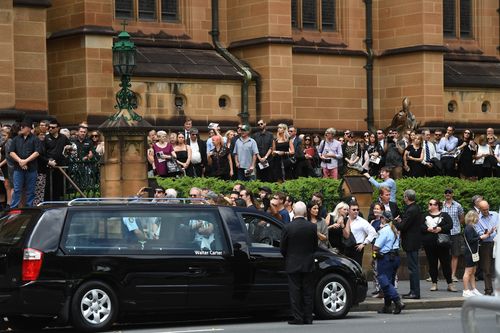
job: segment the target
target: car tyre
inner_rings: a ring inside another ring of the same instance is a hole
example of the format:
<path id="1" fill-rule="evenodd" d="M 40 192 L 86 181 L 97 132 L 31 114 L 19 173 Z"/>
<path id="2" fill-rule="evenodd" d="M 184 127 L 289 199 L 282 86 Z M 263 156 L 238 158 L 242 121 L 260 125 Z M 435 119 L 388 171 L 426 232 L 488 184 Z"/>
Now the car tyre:
<path id="1" fill-rule="evenodd" d="M 344 318 L 351 308 L 353 295 L 350 285 L 343 277 L 337 274 L 328 274 L 321 278 L 316 287 L 315 298 L 315 313 L 318 318 L 323 319 L 337 319 Z"/>
<path id="2" fill-rule="evenodd" d="M 107 284 L 100 281 L 88 281 L 80 286 L 75 293 L 73 297 L 71 306 L 72 322 L 75 328 L 82 331 L 91 332 L 106 330 L 113 324 L 117 317 L 118 313 L 118 301 L 115 292 Z"/>

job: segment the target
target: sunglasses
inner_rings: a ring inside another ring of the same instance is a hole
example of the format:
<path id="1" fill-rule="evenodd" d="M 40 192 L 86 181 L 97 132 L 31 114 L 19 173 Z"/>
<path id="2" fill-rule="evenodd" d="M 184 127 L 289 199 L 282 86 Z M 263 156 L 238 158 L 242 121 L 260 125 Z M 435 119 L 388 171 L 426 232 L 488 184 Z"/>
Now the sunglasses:
<path id="1" fill-rule="evenodd" d="M 197 195 L 195 194 L 189 194 L 190 197 L 197 197 Z"/>
<path id="2" fill-rule="evenodd" d="M 49 129 L 55 129 L 58 127 L 56 126 L 49 126 Z"/>
<path id="3" fill-rule="evenodd" d="M 430 203 L 427 205 L 432 206 L 436 206 L 439 204 L 435 203 Z"/>
<path id="4" fill-rule="evenodd" d="M 353 211 L 359 211 L 359 207 L 358 209 L 350 209 Z"/>
<path id="5" fill-rule="evenodd" d="M 379 135 L 384 133 L 382 132 L 377 132 L 378 135 L 379 133 Z"/>
<path id="6" fill-rule="evenodd" d="M 468 132 L 464 132 L 464 134 L 471 134 L 471 133 L 467 131 Z"/>
<path id="7" fill-rule="evenodd" d="M 265 124 L 263 123 L 258 123 L 259 126 L 263 126 Z"/>
<path id="8" fill-rule="evenodd" d="M 100 136 L 96 134 L 92 134 L 91 137 L 98 137 Z M 166 136 L 161 136 L 164 137 Z"/>
<path id="9" fill-rule="evenodd" d="M 162 190 L 155 190 L 155 193 L 164 193 L 164 191 Z"/>
<path id="10" fill-rule="evenodd" d="M 305 138 L 304 141 L 310 141 L 312 139 L 310 138 Z"/>

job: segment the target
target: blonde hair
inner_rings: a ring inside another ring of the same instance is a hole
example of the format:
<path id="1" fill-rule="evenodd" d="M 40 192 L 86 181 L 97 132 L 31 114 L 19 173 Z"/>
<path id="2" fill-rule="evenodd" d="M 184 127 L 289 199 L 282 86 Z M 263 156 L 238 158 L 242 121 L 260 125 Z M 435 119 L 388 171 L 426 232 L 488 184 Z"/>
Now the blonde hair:
<path id="1" fill-rule="evenodd" d="M 276 127 L 284 129 L 284 131 L 283 136 L 284 140 L 288 140 L 289 138 L 288 130 L 288 126 L 286 125 L 287 124 L 281 123 Z M 277 139 L 279 139 L 280 135 L 278 131 L 277 135 Z"/>
<path id="2" fill-rule="evenodd" d="M 466 225 L 468 224 L 473 225 L 477 224 L 479 219 L 479 217 L 478 213 L 474 210 L 470 210 L 465 216 L 464 221 Z"/>
<path id="3" fill-rule="evenodd" d="M 344 202 L 339 202 L 341 203 L 337 204 L 332 214 L 335 222 L 336 221 L 337 221 L 340 216 L 341 216 L 339 212 L 340 210 L 340 209 L 344 208 L 349 209 L 349 205 L 348 204 Z"/>

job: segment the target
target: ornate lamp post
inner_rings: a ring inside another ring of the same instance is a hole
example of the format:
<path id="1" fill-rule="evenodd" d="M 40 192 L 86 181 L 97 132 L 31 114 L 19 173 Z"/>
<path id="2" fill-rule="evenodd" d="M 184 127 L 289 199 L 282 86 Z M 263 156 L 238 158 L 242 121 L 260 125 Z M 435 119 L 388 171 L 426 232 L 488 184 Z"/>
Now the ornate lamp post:
<path id="1" fill-rule="evenodd" d="M 147 147 L 146 133 L 152 126 L 134 111 L 137 107 L 137 96 L 131 89 L 131 77 L 136 65 L 135 57 L 136 53 L 135 44 L 130 40 L 130 36 L 125 30 L 125 21 L 123 27 L 112 47 L 113 53 L 113 66 L 116 74 L 120 75 L 120 89 L 116 94 L 116 103 L 114 107 L 117 111 L 99 126 L 105 137 L 105 152 L 104 161 L 101 168 L 101 197 L 120 197 L 129 196 L 137 192 L 140 187 L 147 185 L 147 161 L 146 157 Z"/>

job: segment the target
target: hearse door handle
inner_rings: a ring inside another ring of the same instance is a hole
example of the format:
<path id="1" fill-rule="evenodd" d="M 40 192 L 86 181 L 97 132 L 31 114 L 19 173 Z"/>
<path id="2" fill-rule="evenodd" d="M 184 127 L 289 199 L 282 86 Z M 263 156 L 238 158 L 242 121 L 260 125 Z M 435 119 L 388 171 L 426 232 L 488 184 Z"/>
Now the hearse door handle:
<path id="1" fill-rule="evenodd" d="M 194 274 L 201 274 L 203 270 L 201 269 L 203 268 L 195 266 L 192 266 L 188 267 L 188 269 L 189 273 Z"/>

